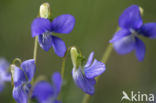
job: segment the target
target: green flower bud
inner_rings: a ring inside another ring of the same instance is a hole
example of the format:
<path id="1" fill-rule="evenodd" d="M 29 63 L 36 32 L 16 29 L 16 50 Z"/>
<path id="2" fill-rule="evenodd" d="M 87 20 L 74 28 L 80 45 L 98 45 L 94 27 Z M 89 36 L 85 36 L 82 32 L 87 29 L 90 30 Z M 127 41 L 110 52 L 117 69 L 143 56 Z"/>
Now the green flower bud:
<path id="1" fill-rule="evenodd" d="M 79 54 L 78 53 L 76 48 L 74 47 L 72 47 L 70 51 L 71 55 L 71 59 L 74 67 L 77 67 L 77 58 Z"/>
<path id="2" fill-rule="evenodd" d="M 40 17 L 43 18 L 49 18 L 50 16 L 50 4 L 48 3 L 43 3 L 40 7 Z"/>
<path id="3" fill-rule="evenodd" d="M 143 15 L 144 10 L 141 6 L 140 8 L 139 6 L 140 14 Z"/>

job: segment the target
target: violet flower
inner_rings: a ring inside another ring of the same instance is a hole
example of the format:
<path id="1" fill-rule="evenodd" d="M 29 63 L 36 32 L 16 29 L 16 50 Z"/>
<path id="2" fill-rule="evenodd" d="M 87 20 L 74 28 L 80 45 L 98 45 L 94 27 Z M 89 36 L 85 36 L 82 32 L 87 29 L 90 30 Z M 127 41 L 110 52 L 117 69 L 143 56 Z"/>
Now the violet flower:
<path id="1" fill-rule="evenodd" d="M 72 75 L 76 85 L 84 92 L 88 94 L 93 95 L 94 93 L 94 86 L 96 83 L 95 77 L 99 76 L 100 75 L 106 70 L 105 65 L 105 64 L 101 62 L 96 60 L 95 58 L 93 61 L 94 52 L 91 53 L 86 64 L 84 65 L 83 65 L 81 57 L 77 52 L 76 48 L 73 47 L 71 50 L 71 54 L 73 65 L 74 66 L 72 71 Z"/>
<path id="2" fill-rule="evenodd" d="M 112 43 L 114 48 L 116 52 L 123 55 L 124 54 L 126 54 L 132 51 L 135 51 L 136 56 L 139 61 L 143 61 L 144 60 L 145 52 L 145 46 L 142 40 L 139 39 L 139 36 L 144 36 L 149 38 L 154 39 L 156 38 L 156 24 L 155 22 L 147 23 L 143 24 L 143 22 L 141 16 L 141 10 L 137 5 L 133 5 L 129 7 L 128 7 L 122 14 L 119 19 L 119 25 L 120 29 L 119 31 L 115 33 L 114 37 L 110 41 L 110 43 Z"/>
<path id="3" fill-rule="evenodd" d="M 75 19 L 72 15 L 67 14 L 61 15 L 53 19 L 52 22 L 48 19 L 44 18 L 36 18 L 32 23 L 31 27 L 32 33 L 32 37 L 39 36 L 38 42 L 39 42 L 41 48 L 45 50 L 46 51 L 48 51 L 52 46 L 55 52 L 58 56 L 62 57 L 64 56 L 67 49 L 66 48 L 64 41 L 58 37 L 53 35 L 53 33 L 57 33 L 66 34 L 70 33 L 73 29 L 75 24 Z"/>
<path id="4" fill-rule="evenodd" d="M 32 98 L 37 100 L 38 102 L 39 103 L 61 103 L 61 102 L 57 100 L 57 98 L 60 92 L 62 83 L 62 79 L 60 73 L 56 72 L 55 72 L 52 77 L 53 85 L 52 85 L 49 83 L 45 81 L 41 81 L 37 83 L 34 87 L 33 91 Z"/>
<path id="5" fill-rule="evenodd" d="M 27 60 L 23 62 L 22 61 L 21 67 L 18 67 L 13 64 L 11 65 L 12 71 L 13 80 L 14 84 L 13 93 L 13 97 L 16 101 L 18 103 L 28 103 L 30 90 L 31 88 L 31 84 L 30 84 L 34 75 L 36 68 L 34 59 L 29 59 L 31 60 Z"/>

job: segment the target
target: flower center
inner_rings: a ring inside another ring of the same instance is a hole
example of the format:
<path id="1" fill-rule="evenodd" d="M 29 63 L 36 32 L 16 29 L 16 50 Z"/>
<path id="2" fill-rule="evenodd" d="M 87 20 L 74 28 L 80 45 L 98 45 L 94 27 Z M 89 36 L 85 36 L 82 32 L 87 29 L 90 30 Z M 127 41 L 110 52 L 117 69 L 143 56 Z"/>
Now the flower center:
<path id="1" fill-rule="evenodd" d="M 137 31 L 133 29 L 130 29 L 131 35 L 135 37 L 139 36 L 138 35 Z"/>
<path id="2" fill-rule="evenodd" d="M 49 39 L 48 38 L 51 34 L 51 32 L 46 32 L 41 35 L 43 35 L 42 37 L 42 41 L 44 44 L 45 40 Z"/>

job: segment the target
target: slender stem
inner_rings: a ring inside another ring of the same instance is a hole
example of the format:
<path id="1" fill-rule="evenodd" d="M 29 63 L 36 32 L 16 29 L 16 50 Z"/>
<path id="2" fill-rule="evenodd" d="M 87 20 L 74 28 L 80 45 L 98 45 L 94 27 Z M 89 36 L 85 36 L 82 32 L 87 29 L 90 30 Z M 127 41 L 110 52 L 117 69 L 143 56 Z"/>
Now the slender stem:
<path id="1" fill-rule="evenodd" d="M 62 79 L 64 79 L 65 66 L 65 63 L 66 57 L 63 57 L 62 63 L 61 72 Z"/>
<path id="2" fill-rule="evenodd" d="M 38 42 L 38 36 L 35 37 L 34 49 L 33 58 L 35 61 L 36 64 L 37 54 Z"/>
<path id="3" fill-rule="evenodd" d="M 112 49 L 112 44 L 109 44 L 103 56 L 101 61 L 106 64 L 108 60 L 108 59 L 110 56 Z M 83 99 L 82 102 L 83 103 L 88 103 L 91 96 L 87 94 L 85 94 Z M 100 78 L 100 76 L 96 78 L 96 81 L 97 83 Z"/>
<path id="4" fill-rule="evenodd" d="M 38 44 L 38 36 L 35 37 L 34 47 L 33 58 L 35 62 L 36 65 L 37 56 L 37 52 Z M 34 78 L 32 78 L 31 84 L 35 83 L 34 82 Z"/>
<path id="5" fill-rule="evenodd" d="M 68 48 L 63 58 L 62 57 L 61 76 L 63 81 L 64 80 L 64 73 L 65 73 L 65 63 L 66 63 L 66 60 L 68 53 L 70 50 L 71 47 Z M 60 93 L 58 98 L 60 100 L 62 99 L 62 92 Z M 62 88 L 63 89 L 63 88 Z M 62 91 L 63 91 L 63 90 Z"/>
<path id="6" fill-rule="evenodd" d="M 82 103 L 88 103 L 90 98 L 90 95 L 86 94 L 85 93 Z"/>
<path id="7" fill-rule="evenodd" d="M 64 76 L 65 68 L 66 57 L 67 51 L 65 55 L 62 59 L 62 63 L 61 70 L 61 74 L 62 80 L 64 80 Z M 61 100 L 62 98 L 62 91 L 59 95 L 58 99 Z M 63 89 L 63 88 L 62 87 L 62 89 Z"/>
<path id="8" fill-rule="evenodd" d="M 69 47 L 66 52 L 64 57 L 63 58 L 62 62 L 61 73 L 62 79 L 64 79 L 65 66 L 67 56 L 69 51 L 70 51 L 71 47 Z"/>
<path id="9" fill-rule="evenodd" d="M 106 64 L 109 58 L 112 51 L 112 47 L 113 49 L 112 44 L 109 44 L 105 52 L 101 61 L 105 64 Z M 100 77 L 99 75 L 96 79 L 96 81 L 97 83 Z"/>
<path id="10" fill-rule="evenodd" d="M 112 51 L 112 44 L 109 44 L 106 50 L 106 52 L 105 52 L 101 61 L 106 64 L 108 60 L 108 58 L 109 58 Z"/>

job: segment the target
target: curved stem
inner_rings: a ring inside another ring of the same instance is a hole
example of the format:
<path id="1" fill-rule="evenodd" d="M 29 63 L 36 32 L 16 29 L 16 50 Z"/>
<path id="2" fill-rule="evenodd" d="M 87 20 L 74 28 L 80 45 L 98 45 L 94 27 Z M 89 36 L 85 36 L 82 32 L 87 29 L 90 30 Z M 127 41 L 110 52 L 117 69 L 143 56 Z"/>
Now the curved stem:
<path id="1" fill-rule="evenodd" d="M 20 58 L 15 58 L 12 63 L 12 64 L 16 64 L 17 61 L 20 65 L 22 62 Z"/>
<path id="2" fill-rule="evenodd" d="M 38 42 L 38 36 L 35 37 L 34 49 L 33 58 L 35 61 L 36 64 L 37 54 Z"/>
<path id="3" fill-rule="evenodd" d="M 104 53 L 104 54 L 101 61 L 106 64 L 108 60 L 108 59 L 110 56 L 112 49 L 112 44 L 109 44 L 105 52 Z M 87 94 L 85 94 L 83 99 L 82 102 L 83 103 L 88 103 L 91 96 Z M 100 76 L 96 78 L 96 81 L 97 83 L 100 78 Z"/>

